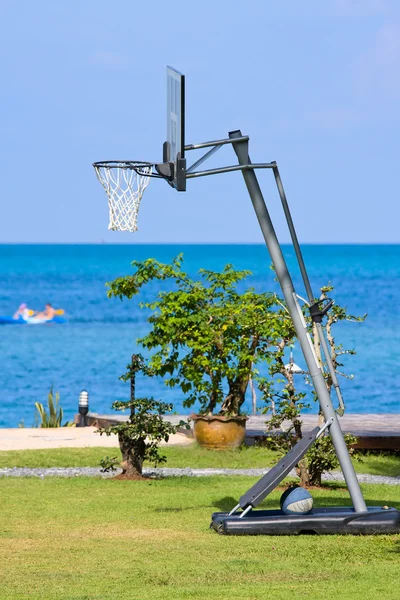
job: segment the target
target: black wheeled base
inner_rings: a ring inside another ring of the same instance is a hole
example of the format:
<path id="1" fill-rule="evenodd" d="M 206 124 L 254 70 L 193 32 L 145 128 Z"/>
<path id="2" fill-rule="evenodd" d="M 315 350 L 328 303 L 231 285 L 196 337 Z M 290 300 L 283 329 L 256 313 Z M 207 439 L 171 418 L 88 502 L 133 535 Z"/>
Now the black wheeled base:
<path id="1" fill-rule="evenodd" d="M 212 515 L 211 528 L 223 535 L 268 535 L 333 534 L 368 535 L 400 533 L 400 510 L 388 507 L 368 507 L 368 512 L 355 512 L 352 508 L 346 507 L 315 508 L 309 515 L 287 515 L 278 510 L 253 510 L 242 517 L 219 512 Z"/>

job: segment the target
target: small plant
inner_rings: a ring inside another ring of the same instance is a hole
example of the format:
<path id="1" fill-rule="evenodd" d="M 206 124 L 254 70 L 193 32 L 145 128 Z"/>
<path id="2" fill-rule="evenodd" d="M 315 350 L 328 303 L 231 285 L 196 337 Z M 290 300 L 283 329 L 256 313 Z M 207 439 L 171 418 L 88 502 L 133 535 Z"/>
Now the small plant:
<path id="1" fill-rule="evenodd" d="M 101 468 L 100 471 L 103 473 L 113 472 L 117 470 L 116 469 L 117 465 L 119 465 L 119 461 L 118 457 L 111 457 L 107 456 L 100 460 L 100 464 Z"/>
<path id="2" fill-rule="evenodd" d="M 141 478 L 144 459 L 156 465 L 165 462 L 167 458 L 159 452 L 159 445 L 161 441 L 168 442 L 170 435 L 176 433 L 178 427 L 187 425 L 182 421 L 176 426 L 162 419 L 163 415 L 172 411 L 172 405 L 150 398 L 139 398 L 126 401 L 117 401 L 112 404 L 112 408 L 116 410 L 130 409 L 130 415 L 128 421 L 98 429 L 97 433 L 108 435 L 117 434 L 123 459 L 121 464 L 122 470 L 121 477 L 129 479 Z"/>
<path id="3" fill-rule="evenodd" d="M 322 436 L 312 445 L 306 456 L 309 481 L 309 485 L 321 486 L 323 473 L 332 471 L 339 467 L 339 462 L 330 436 Z M 352 447 L 357 442 L 357 438 L 351 434 L 344 434 L 344 439 L 350 455 L 355 458 L 360 462 L 362 462 L 359 452 Z"/>
<path id="4" fill-rule="evenodd" d="M 70 422 L 66 422 L 62 425 L 63 414 L 63 410 L 59 404 L 59 394 L 57 391 L 54 398 L 53 387 L 51 387 L 48 396 L 48 413 L 42 403 L 36 402 L 35 406 L 37 413 L 35 417 L 36 427 L 45 428 L 67 427 L 74 426 L 74 423 Z"/>

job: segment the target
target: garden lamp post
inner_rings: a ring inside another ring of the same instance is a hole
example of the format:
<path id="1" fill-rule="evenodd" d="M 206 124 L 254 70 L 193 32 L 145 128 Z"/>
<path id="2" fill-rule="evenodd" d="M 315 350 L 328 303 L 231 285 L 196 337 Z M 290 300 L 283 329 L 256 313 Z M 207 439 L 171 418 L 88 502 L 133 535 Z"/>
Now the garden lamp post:
<path id="1" fill-rule="evenodd" d="M 80 419 L 78 425 L 76 426 L 80 427 L 84 427 L 87 426 L 86 417 L 88 413 L 89 408 L 88 401 L 89 396 L 87 391 L 83 389 L 80 393 L 79 398 L 79 405 L 78 403 L 79 409 Z"/>

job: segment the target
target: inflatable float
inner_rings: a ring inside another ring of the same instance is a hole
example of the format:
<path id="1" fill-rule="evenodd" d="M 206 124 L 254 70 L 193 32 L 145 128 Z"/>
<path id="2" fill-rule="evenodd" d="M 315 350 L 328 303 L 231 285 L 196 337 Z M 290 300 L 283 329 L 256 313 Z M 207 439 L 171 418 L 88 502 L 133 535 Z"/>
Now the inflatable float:
<path id="1" fill-rule="evenodd" d="M 13 325 L 22 324 L 35 325 L 51 323 L 60 324 L 66 323 L 68 321 L 64 315 L 64 310 L 58 309 L 56 313 L 52 319 L 48 319 L 41 317 L 35 317 L 34 315 L 23 318 L 20 314 L 16 319 L 12 316 L 0 316 L 0 325 Z"/>

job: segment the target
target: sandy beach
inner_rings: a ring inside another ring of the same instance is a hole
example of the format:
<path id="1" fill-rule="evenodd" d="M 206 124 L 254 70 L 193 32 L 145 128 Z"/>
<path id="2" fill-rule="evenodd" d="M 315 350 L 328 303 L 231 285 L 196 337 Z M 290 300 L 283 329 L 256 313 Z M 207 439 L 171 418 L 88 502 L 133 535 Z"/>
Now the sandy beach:
<path id="1" fill-rule="evenodd" d="M 12 428 L 0 430 L 0 451 L 66 448 L 106 447 L 119 447 L 118 440 L 116 435 L 107 436 L 96 433 L 97 427 L 64 427 L 60 428 Z M 194 441 L 180 432 L 170 436 L 168 445 L 187 445 Z M 159 445 L 167 445 L 164 441 Z"/>

